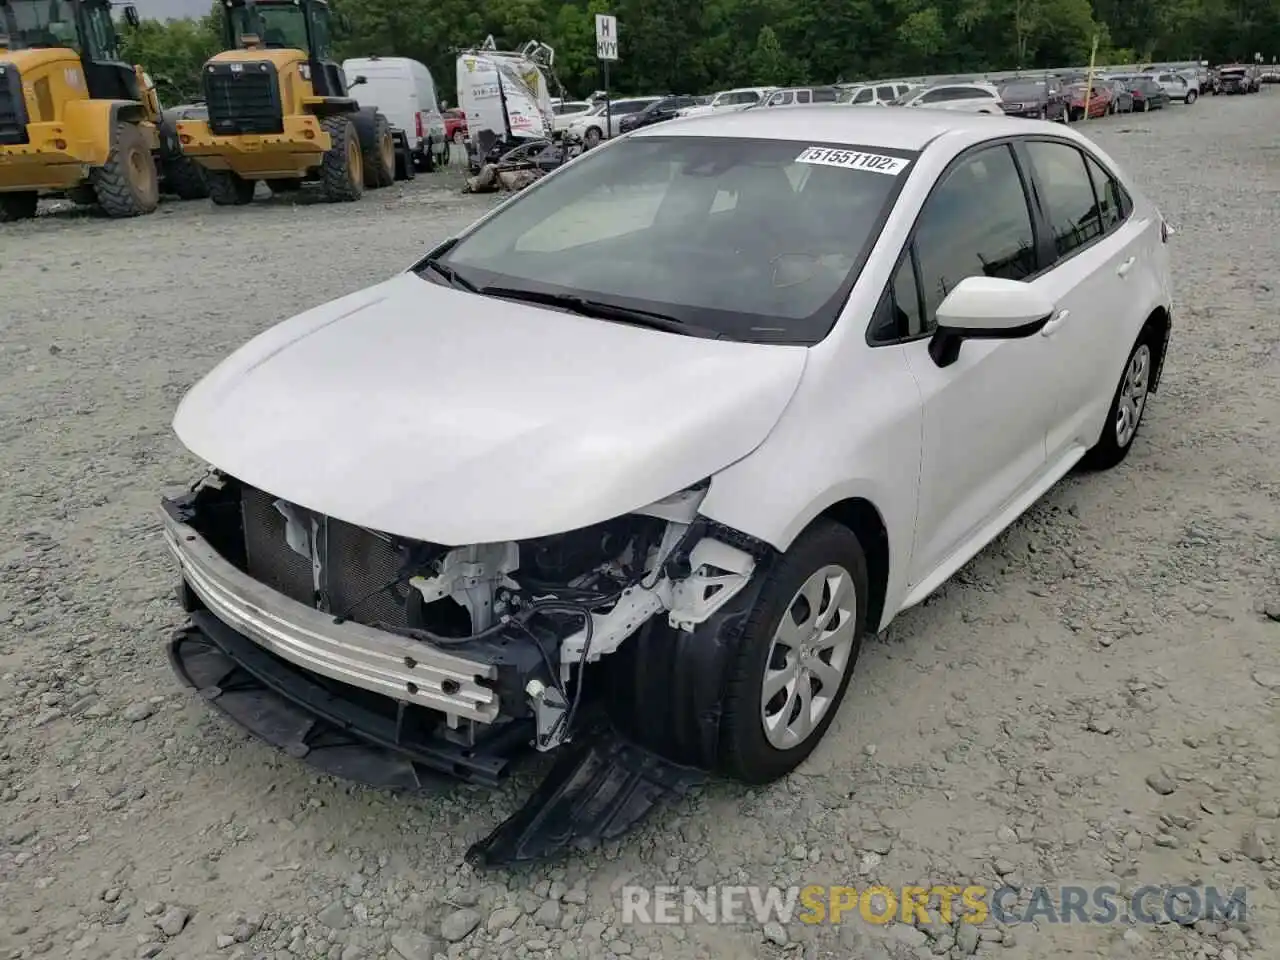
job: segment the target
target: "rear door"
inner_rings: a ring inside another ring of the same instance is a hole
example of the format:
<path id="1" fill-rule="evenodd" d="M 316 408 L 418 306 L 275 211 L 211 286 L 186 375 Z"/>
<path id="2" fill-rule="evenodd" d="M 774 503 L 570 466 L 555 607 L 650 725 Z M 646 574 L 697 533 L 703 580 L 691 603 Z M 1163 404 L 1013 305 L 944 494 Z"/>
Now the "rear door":
<path id="1" fill-rule="evenodd" d="M 1133 289 L 1150 275 L 1143 261 L 1154 254 L 1145 248 L 1146 225 L 1133 215 L 1132 204 L 1117 182 L 1094 157 L 1070 142 L 1038 138 L 1023 142 L 1019 148 L 1052 234 L 1054 261 L 1037 282 L 1059 306 L 1059 313 L 1037 338 L 1051 344 L 1056 362 L 1047 383 L 1053 383 L 1057 404 L 1045 442 L 1050 463 L 1076 449 L 1086 449 L 1095 442 L 1120 372 L 1114 365 L 1125 358 L 1146 317 L 1137 315 L 1150 300 L 1149 293 Z"/>

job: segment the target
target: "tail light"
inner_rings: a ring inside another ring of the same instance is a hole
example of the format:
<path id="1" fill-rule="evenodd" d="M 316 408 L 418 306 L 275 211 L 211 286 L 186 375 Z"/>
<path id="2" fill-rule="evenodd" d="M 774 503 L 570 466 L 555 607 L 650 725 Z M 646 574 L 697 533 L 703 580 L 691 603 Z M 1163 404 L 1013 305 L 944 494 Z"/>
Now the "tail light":
<path id="1" fill-rule="evenodd" d="M 415 121 L 416 135 L 419 140 L 424 137 L 424 127 L 421 112 L 415 114 Z"/>

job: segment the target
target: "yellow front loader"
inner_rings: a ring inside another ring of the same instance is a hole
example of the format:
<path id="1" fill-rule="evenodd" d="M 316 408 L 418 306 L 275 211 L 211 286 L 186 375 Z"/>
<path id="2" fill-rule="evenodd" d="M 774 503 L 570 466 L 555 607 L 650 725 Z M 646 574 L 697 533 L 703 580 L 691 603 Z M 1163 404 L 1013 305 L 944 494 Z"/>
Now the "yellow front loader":
<path id="1" fill-rule="evenodd" d="M 187 119 L 176 124 L 183 153 L 203 166 L 211 198 L 219 206 L 250 203 L 257 181 L 264 181 L 274 190 L 293 190 L 305 181 L 318 181 L 324 197 L 331 201 L 359 200 L 365 188 L 389 187 L 395 177 L 395 145 L 387 118 L 373 107 L 361 107 L 348 93 L 344 73 L 330 55 L 330 10 L 325 0 L 222 0 L 225 50 L 205 63 L 203 77 L 207 119 Z"/>
<path id="2" fill-rule="evenodd" d="M 61 193 L 80 203 L 97 203 L 111 217 L 130 217 L 152 212 L 159 203 L 160 171 L 157 161 L 167 149 L 179 153 L 176 134 L 162 138 L 160 107 L 154 89 L 140 67 L 121 62 L 109 0 L 0 0 L 0 222 L 34 217 L 41 193 Z M 127 6 L 126 19 L 136 25 L 137 11 Z"/>

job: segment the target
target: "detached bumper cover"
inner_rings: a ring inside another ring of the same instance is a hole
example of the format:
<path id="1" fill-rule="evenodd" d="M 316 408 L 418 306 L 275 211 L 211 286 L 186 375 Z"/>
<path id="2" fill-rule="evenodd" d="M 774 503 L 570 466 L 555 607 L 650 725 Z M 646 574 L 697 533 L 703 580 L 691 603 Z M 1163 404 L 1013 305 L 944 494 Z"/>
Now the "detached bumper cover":
<path id="1" fill-rule="evenodd" d="M 306 606 L 262 585 L 227 561 L 191 526 L 181 520 L 178 508 L 170 501 L 165 503 L 163 536 L 180 564 L 183 580 L 214 616 L 245 638 L 284 660 L 321 676 L 408 703 L 483 723 L 494 723 L 500 712 L 497 665 L 443 651 L 416 641 L 349 621 L 335 625 L 333 616 Z"/>

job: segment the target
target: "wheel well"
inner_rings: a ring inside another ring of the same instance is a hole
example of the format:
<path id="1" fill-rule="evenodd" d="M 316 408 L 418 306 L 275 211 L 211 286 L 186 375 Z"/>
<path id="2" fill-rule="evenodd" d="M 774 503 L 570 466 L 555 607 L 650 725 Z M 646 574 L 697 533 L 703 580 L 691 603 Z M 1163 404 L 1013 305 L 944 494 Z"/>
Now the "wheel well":
<path id="1" fill-rule="evenodd" d="M 820 515 L 846 527 L 857 536 L 863 549 L 867 565 L 869 600 L 868 604 L 867 629 L 872 632 L 877 632 L 883 615 L 886 597 L 890 561 L 887 531 L 879 512 L 871 502 L 862 498 L 852 498 L 832 504 Z"/>
<path id="2" fill-rule="evenodd" d="M 1154 332 L 1156 340 L 1153 351 L 1156 355 L 1155 367 L 1151 379 L 1151 391 L 1157 391 L 1160 379 L 1171 325 L 1169 313 L 1164 307 L 1159 307 L 1148 317 L 1143 327 L 1144 331 L 1150 329 Z"/>

